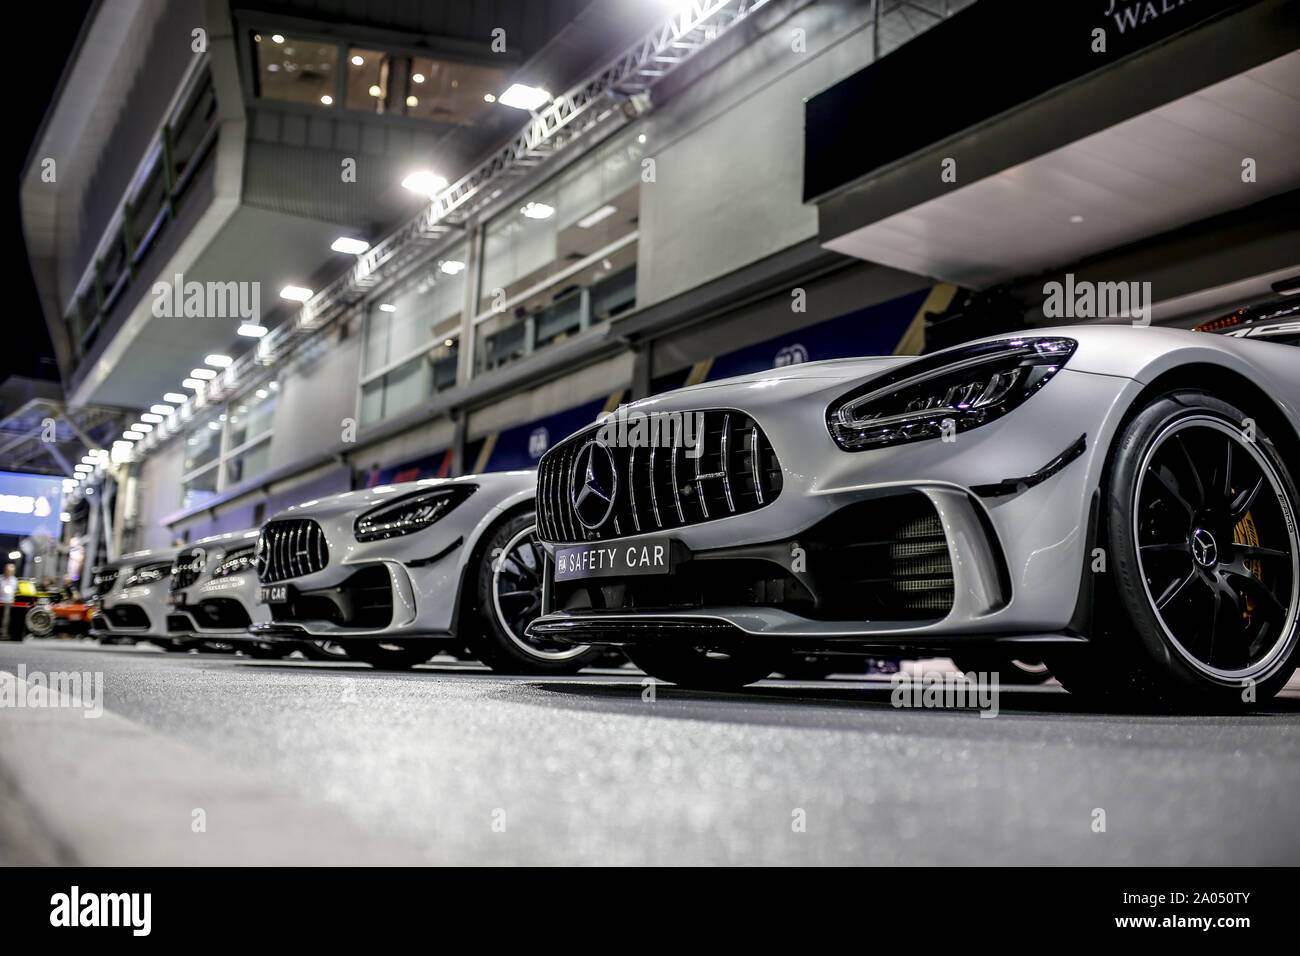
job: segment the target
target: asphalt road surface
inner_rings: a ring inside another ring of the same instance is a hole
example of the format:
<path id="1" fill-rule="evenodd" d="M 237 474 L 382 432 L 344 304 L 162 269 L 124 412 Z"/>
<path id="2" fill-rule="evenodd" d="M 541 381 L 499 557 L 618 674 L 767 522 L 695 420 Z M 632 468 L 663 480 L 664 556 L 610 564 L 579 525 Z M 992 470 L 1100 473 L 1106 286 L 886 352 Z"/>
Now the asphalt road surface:
<path id="1" fill-rule="evenodd" d="M 990 720 L 969 709 L 902 709 L 891 706 L 888 680 L 769 681 L 736 695 L 688 692 L 661 685 L 650 696 L 638 671 L 609 671 L 562 679 L 502 678 L 466 665 L 429 665 L 398 675 L 349 664 L 257 661 L 222 655 L 169 655 L 150 649 L 32 640 L 0 646 L 0 671 L 23 676 L 29 688 L 56 671 L 103 674 L 103 716 L 68 706 L 0 707 L 0 861 L 15 863 L 153 864 L 216 863 L 676 864 L 1300 864 L 1300 680 L 1249 716 L 1182 718 L 1087 714 L 1057 686 L 1002 691 L 999 714 Z"/>

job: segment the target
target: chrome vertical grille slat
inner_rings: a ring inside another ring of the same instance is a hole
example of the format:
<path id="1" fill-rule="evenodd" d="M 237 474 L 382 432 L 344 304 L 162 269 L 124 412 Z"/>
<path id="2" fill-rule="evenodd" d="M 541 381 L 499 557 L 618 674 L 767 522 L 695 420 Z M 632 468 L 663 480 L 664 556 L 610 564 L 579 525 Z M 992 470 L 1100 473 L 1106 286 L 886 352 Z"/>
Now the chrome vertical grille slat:
<path id="1" fill-rule="evenodd" d="M 687 450 L 679 443 L 637 447 L 625 445 L 610 446 L 618 481 L 613 509 L 604 524 L 594 530 L 585 528 L 577 519 L 572 505 L 571 470 L 583 445 L 597 437 L 599 426 L 595 424 L 552 447 L 539 462 L 538 489 L 539 533 L 550 542 L 574 542 L 604 540 L 625 535 L 671 529 L 748 512 L 775 501 L 782 487 L 782 469 L 763 431 L 751 417 L 733 408 L 681 413 L 701 415 L 697 430 L 700 455 L 691 463 L 678 460 Z M 670 458 L 666 464 L 660 460 L 665 453 Z"/>
<path id="2" fill-rule="evenodd" d="M 328 565 L 328 547 L 323 531 L 317 523 L 309 519 L 288 519 L 268 523 L 261 531 L 257 552 L 257 574 L 261 583 L 272 583 L 319 572 Z"/>

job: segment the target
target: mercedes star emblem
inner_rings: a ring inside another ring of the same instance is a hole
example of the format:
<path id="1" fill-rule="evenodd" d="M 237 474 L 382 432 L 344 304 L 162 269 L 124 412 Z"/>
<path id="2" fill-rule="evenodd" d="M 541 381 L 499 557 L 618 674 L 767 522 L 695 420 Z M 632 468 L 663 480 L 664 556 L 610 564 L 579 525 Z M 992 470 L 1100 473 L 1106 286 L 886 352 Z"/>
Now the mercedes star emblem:
<path id="1" fill-rule="evenodd" d="M 607 521 L 613 510 L 617 491 L 617 466 L 613 453 L 604 443 L 594 439 L 587 442 L 579 451 L 571 467 L 570 482 L 570 500 L 576 516 L 582 525 L 589 530 L 597 529 Z"/>

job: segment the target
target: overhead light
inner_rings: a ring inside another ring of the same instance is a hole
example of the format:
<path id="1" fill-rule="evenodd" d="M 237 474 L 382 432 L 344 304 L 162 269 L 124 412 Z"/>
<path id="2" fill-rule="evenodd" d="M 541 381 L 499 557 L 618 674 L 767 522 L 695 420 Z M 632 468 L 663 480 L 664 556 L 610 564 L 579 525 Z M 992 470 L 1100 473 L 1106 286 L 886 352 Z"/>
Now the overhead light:
<path id="1" fill-rule="evenodd" d="M 175 405 L 182 405 L 188 400 L 188 396 L 181 393 L 169 392 L 163 395 L 165 401 L 172 403 Z M 153 410 L 157 409 L 156 405 Z"/>
<path id="2" fill-rule="evenodd" d="M 516 83 L 512 85 L 499 96 L 499 103 L 514 108 L 529 111 L 534 110 L 549 101 L 552 97 L 546 90 Z"/>
<path id="3" fill-rule="evenodd" d="M 395 305 L 388 303 L 381 303 L 378 307 L 380 311 L 388 313 L 392 313 L 396 311 Z"/>
<path id="4" fill-rule="evenodd" d="M 75 472 L 86 473 L 93 471 L 93 465 L 83 463 L 79 463 L 73 467 Z"/>
<path id="5" fill-rule="evenodd" d="M 221 426 L 218 421 L 209 421 L 207 424 L 210 429 L 214 430 L 218 430 Z"/>
<path id="6" fill-rule="evenodd" d="M 449 338 L 444 341 L 444 346 L 449 347 L 454 344 L 454 339 Z"/>
<path id="7" fill-rule="evenodd" d="M 332 105 L 333 101 L 333 97 L 327 94 L 320 97 L 320 102 L 324 105 L 328 106 Z"/>
<path id="8" fill-rule="evenodd" d="M 465 268 L 465 262 L 458 260 L 444 260 L 439 267 L 442 272 L 449 275 L 456 275 L 462 272 Z"/>
<path id="9" fill-rule="evenodd" d="M 193 378 L 187 378 L 182 381 L 182 386 L 196 391 L 203 388 L 205 384 L 205 382 L 199 379 Z"/>
<path id="10" fill-rule="evenodd" d="M 22 559 L 23 555 L 21 551 L 15 551 L 17 550 L 9 552 L 9 556 L 10 560 L 17 560 Z"/>
<path id="11" fill-rule="evenodd" d="M 578 227 L 585 229 L 589 228 L 617 212 L 617 208 L 612 205 L 606 204 L 581 219 L 577 223 Z"/>
<path id="12" fill-rule="evenodd" d="M 164 421 L 164 417 L 162 415 L 150 412 L 152 413 L 145 413 L 140 416 L 142 422 L 147 422 L 156 424 Z"/>
<path id="13" fill-rule="evenodd" d="M 283 35 L 279 34 L 275 34 L 271 36 L 274 43 L 280 44 L 284 43 L 285 39 Z"/>
<path id="14" fill-rule="evenodd" d="M 278 381 L 271 381 L 268 386 L 272 391 L 276 391 L 279 389 L 279 385 Z"/>
<path id="15" fill-rule="evenodd" d="M 232 364 L 233 360 L 230 356 L 218 353 L 206 355 L 204 363 L 215 368 L 227 368 Z"/>
<path id="16" fill-rule="evenodd" d="M 407 95 L 405 102 L 406 106 L 410 107 L 414 107 L 418 106 L 418 98 L 414 95 Z"/>
<path id="17" fill-rule="evenodd" d="M 360 66 L 364 65 L 364 58 L 359 55 L 353 55 L 350 62 L 355 66 Z"/>
<path id="18" fill-rule="evenodd" d="M 190 377 L 195 379 L 210 380 L 216 378 L 218 373 L 212 369 L 206 368 L 195 368 L 191 370 Z"/>
<path id="19" fill-rule="evenodd" d="M 371 85 L 368 90 L 370 96 L 377 98 L 382 96 L 382 89 L 377 85 Z"/>
<path id="20" fill-rule="evenodd" d="M 163 416 L 172 414 L 175 410 L 171 405 L 157 404 L 150 407 L 151 414 L 152 413 Z"/>
<path id="21" fill-rule="evenodd" d="M 280 297 L 292 301 L 304 302 L 310 299 L 313 294 L 312 290 L 302 287 L 291 285 L 287 285 L 280 290 Z"/>
<path id="22" fill-rule="evenodd" d="M 69 523 L 72 519 L 70 513 L 66 512 L 60 512 L 60 521 L 64 523 Z"/>
<path id="23" fill-rule="evenodd" d="M 134 442 L 143 439 L 146 435 L 142 432 L 134 430 L 128 430 L 123 432 L 123 438 Z"/>
<path id="24" fill-rule="evenodd" d="M 527 218 L 541 220 L 549 218 L 554 215 L 555 211 L 554 207 L 548 204 L 539 202 L 529 202 L 520 209 L 521 214 Z"/>
<path id="25" fill-rule="evenodd" d="M 87 455 L 82 458 L 80 464 L 93 466 L 96 463 L 97 459 L 96 457 L 91 455 Z"/>
<path id="26" fill-rule="evenodd" d="M 416 72 L 412 74 L 411 78 L 414 83 L 418 84 L 422 84 L 425 80 L 425 76 L 421 73 Z"/>
<path id="27" fill-rule="evenodd" d="M 340 236 L 333 241 L 330 248 L 334 251 L 342 253 L 357 255 L 364 253 L 370 248 L 369 243 L 364 240 L 344 236 Z"/>
<path id="28" fill-rule="evenodd" d="M 402 187 L 432 198 L 448 186 L 448 182 L 445 178 L 427 170 L 418 170 L 407 175 L 401 182 Z"/>
<path id="29" fill-rule="evenodd" d="M 261 388 L 263 389 L 257 389 L 255 393 L 256 397 L 264 399 L 264 398 L 268 397 L 268 393 L 267 389 Z"/>
<path id="30" fill-rule="evenodd" d="M 130 427 L 130 430 L 141 433 L 146 433 L 153 430 L 153 425 L 143 421 L 135 423 Z"/>
<path id="31" fill-rule="evenodd" d="M 1300 275 L 1299 275 L 1276 281 L 1270 286 L 1275 293 L 1286 295 L 1290 295 L 1300 293 Z"/>
<path id="32" fill-rule="evenodd" d="M 1076 224 L 1084 222 L 1084 216 L 1077 214 L 1070 216 L 1070 222 Z"/>
<path id="33" fill-rule="evenodd" d="M 239 326 L 238 330 L 238 334 L 242 336 L 260 338 L 267 334 L 267 328 L 263 325 L 252 323 L 244 323 Z"/>
<path id="34" fill-rule="evenodd" d="M 643 144 L 647 141 L 647 137 L 645 133 L 642 133 L 637 135 L 637 141 L 639 144 Z"/>

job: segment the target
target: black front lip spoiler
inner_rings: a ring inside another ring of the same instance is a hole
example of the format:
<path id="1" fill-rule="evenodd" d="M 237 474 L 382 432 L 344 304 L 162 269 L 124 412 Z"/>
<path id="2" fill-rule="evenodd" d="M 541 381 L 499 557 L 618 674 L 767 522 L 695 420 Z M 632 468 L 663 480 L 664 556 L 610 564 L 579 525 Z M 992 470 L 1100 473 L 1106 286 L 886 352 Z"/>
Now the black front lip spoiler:
<path id="1" fill-rule="evenodd" d="M 566 644 L 630 645 L 642 640 L 725 646 L 742 644 L 778 646 L 803 650 L 844 650 L 848 648 L 896 652 L 913 650 L 942 651 L 979 647 L 1004 649 L 1049 646 L 1076 647 L 1088 640 L 1071 631 L 994 635 L 894 635 L 886 639 L 867 633 L 849 636 L 797 636 L 753 634 L 722 618 L 699 616 L 690 618 L 645 616 L 634 618 L 602 618 L 598 613 L 584 617 L 559 620 L 536 620 L 525 629 L 528 636 Z"/>

